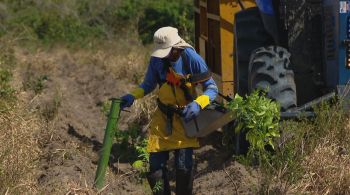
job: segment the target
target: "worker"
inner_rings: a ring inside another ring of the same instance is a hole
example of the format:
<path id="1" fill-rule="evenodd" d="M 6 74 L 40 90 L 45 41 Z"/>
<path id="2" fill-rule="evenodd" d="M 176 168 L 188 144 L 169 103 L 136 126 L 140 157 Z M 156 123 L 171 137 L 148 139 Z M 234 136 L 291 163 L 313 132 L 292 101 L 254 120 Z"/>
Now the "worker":
<path id="1" fill-rule="evenodd" d="M 183 121 L 189 122 L 200 114 L 200 110 L 203 109 L 215 99 L 218 92 L 217 86 L 212 78 L 205 61 L 196 53 L 194 48 L 183 40 L 178 34 L 178 30 L 173 27 L 163 27 L 154 32 L 154 50 L 151 56 L 147 71 L 144 80 L 141 85 L 129 94 L 122 97 L 122 101 L 121 108 L 130 107 L 133 103 L 135 99 L 141 98 L 154 90 L 159 84 L 158 99 L 158 108 L 153 115 L 149 130 L 147 150 L 150 154 L 149 161 L 149 172 L 147 175 L 147 179 L 154 194 L 171 194 L 167 174 L 167 162 L 169 158 L 169 152 L 174 151 L 176 174 L 176 194 L 181 195 L 192 194 L 193 174 L 193 148 L 200 147 L 197 138 L 191 138 L 186 136 Z M 197 97 L 194 89 L 197 84 L 203 85 L 203 94 Z"/>

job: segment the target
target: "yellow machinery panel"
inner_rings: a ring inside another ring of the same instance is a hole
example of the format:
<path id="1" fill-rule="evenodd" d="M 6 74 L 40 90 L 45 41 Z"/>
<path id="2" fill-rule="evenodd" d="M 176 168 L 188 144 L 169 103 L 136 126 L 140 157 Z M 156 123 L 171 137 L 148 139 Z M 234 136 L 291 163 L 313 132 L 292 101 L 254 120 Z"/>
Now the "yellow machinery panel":
<path id="1" fill-rule="evenodd" d="M 218 85 L 220 92 L 225 95 L 233 96 L 235 92 L 234 85 L 235 80 L 234 75 L 234 14 L 242 10 L 237 0 L 194 0 L 195 10 L 195 36 L 196 48 L 198 52 L 205 60 L 211 70 L 214 74 L 214 78 Z M 255 7 L 256 5 L 254 0 L 241 0 L 241 1 L 245 8 Z"/>

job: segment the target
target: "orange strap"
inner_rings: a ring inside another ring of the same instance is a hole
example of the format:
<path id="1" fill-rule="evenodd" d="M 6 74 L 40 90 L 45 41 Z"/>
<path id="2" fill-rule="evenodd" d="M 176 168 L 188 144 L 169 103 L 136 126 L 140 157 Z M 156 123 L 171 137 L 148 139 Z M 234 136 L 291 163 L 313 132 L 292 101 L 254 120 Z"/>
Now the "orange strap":
<path id="1" fill-rule="evenodd" d="M 170 84 L 178 86 L 181 84 L 181 77 L 180 77 L 176 75 L 175 74 L 172 70 L 169 70 L 166 76 L 166 81 Z"/>

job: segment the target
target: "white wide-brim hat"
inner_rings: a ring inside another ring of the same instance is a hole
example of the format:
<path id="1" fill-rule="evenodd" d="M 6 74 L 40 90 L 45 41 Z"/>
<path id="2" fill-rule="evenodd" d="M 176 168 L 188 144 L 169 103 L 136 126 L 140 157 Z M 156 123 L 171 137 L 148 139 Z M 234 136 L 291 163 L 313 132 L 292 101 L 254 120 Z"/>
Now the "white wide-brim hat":
<path id="1" fill-rule="evenodd" d="M 173 46 L 182 41 L 181 37 L 178 34 L 178 29 L 177 29 L 173 27 L 163 27 L 159 29 L 154 33 L 154 39 L 153 37 L 154 43 L 154 49 L 151 55 L 152 56 L 160 58 L 163 58 L 167 56 L 170 52 Z"/>

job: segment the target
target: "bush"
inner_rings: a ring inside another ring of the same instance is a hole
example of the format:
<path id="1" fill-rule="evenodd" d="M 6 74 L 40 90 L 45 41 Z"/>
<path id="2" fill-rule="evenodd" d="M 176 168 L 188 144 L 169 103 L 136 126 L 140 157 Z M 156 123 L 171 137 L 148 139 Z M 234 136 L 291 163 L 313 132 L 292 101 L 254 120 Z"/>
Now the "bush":
<path id="1" fill-rule="evenodd" d="M 143 18 L 138 23 L 138 29 L 139 35 L 143 43 L 149 43 L 153 41 L 153 35 L 156 30 L 161 27 L 168 26 L 172 26 L 178 28 L 181 36 L 188 41 L 195 39 L 193 34 L 194 30 L 193 15 L 193 11 L 192 6 L 188 3 L 183 2 L 185 1 L 155 1 L 151 3 L 145 9 Z"/>
<path id="2" fill-rule="evenodd" d="M 14 61 L 13 51 L 6 42 L 5 42 L 1 40 L 0 51 L 0 113 L 7 110 L 9 106 L 11 106 L 15 99 L 16 99 L 15 94 L 15 90 L 10 84 L 11 79 L 12 81 L 12 73 L 11 71 L 15 65 L 15 59 Z"/>
<path id="3" fill-rule="evenodd" d="M 186 1 L 182 0 L 178 1 L 156 0 L 147 0 L 143 1 L 129 0 L 125 0 L 122 4 L 118 9 L 116 15 L 118 16 L 119 20 L 134 23 L 137 27 L 140 38 L 145 45 L 152 42 L 154 33 L 158 28 L 166 26 L 172 26 L 178 28 L 181 36 L 186 40 L 190 42 L 194 39 L 194 25 L 193 8 L 192 1 Z"/>
<path id="4" fill-rule="evenodd" d="M 14 90 L 10 85 L 9 83 L 12 76 L 11 72 L 8 70 L 0 68 L 0 98 L 3 99 L 7 99 L 14 98 L 13 96 Z"/>
<path id="5" fill-rule="evenodd" d="M 31 1 L 15 1 L 7 2 L 8 8 L 11 12 L 11 16 L 6 18 L 6 20 L 2 22 L 8 32 L 14 31 L 18 32 L 26 37 L 32 37 L 47 42 L 55 42 L 59 41 L 68 42 L 81 42 L 91 38 L 102 37 L 106 35 L 105 26 L 101 23 L 93 22 L 93 18 L 88 18 L 86 12 L 87 4 L 94 1 L 79 1 L 43 2 L 33 0 Z"/>
<path id="6" fill-rule="evenodd" d="M 36 76 L 35 77 L 33 73 L 29 72 L 27 72 L 25 76 L 23 84 L 24 90 L 29 90 L 27 89 L 33 90 L 35 94 L 40 94 L 46 86 L 45 85 L 45 81 L 48 80 L 48 76 L 46 75 Z"/>
<path id="7" fill-rule="evenodd" d="M 120 21 L 123 22 L 123 21 L 128 22 L 133 22 L 137 23 L 137 22 L 139 18 L 142 14 L 143 10 L 149 1 L 150 0 L 123 0 L 121 4 L 117 9 L 115 13 L 115 14 Z"/>
<path id="8" fill-rule="evenodd" d="M 103 35 L 104 31 L 102 27 L 97 25 L 88 25 L 82 22 L 79 17 L 70 14 L 64 15 L 60 11 L 56 9 L 48 10 L 42 10 L 36 6 L 27 7 L 16 12 L 16 17 L 10 20 L 12 28 L 19 29 L 24 25 L 26 27 L 31 30 L 31 31 L 37 38 L 46 42 L 61 41 L 73 42 L 82 41 L 90 37 L 98 37 Z"/>
<path id="9" fill-rule="evenodd" d="M 33 28 L 35 32 L 39 39 L 46 41 L 60 41 L 60 40 L 72 42 L 81 41 L 89 37 L 97 37 L 103 34 L 103 30 L 96 26 L 92 27 L 84 24 L 76 18 L 72 16 L 67 16 L 63 18 L 60 18 L 58 13 L 52 13 L 50 14 L 43 14 L 41 23 L 37 27 Z"/>
<path id="10" fill-rule="evenodd" d="M 232 110 L 234 114 L 236 123 L 235 132 L 244 132 L 246 136 L 246 140 L 248 141 L 250 145 L 248 151 L 247 160 L 251 163 L 258 159 L 260 164 L 268 162 L 270 157 L 269 152 L 265 149 L 269 147 L 275 148 L 273 139 L 280 136 L 279 130 L 280 108 L 278 104 L 270 99 L 268 99 L 262 91 L 255 91 L 244 99 L 237 94 L 232 102 L 230 102 L 228 106 L 230 110 Z"/>
<path id="11" fill-rule="evenodd" d="M 178 28 L 183 38 L 188 41 L 193 40 L 194 31 L 193 10 L 192 1 L 188 0 L 173 1 L 159 0 L 122 0 L 124 1 L 113 0 L 98 2 L 91 0 L 74 0 L 50 1 L 28 0 L 25 1 L 15 0 L 13 1 L 6 1 L 0 5 L 0 11 L 3 11 L 6 16 L 0 18 L 0 36 L 10 32 L 16 32 L 20 39 L 40 40 L 46 43 L 65 42 L 69 43 L 74 42 L 82 43 L 96 38 L 100 39 L 113 37 L 115 34 L 119 34 L 136 30 L 144 44 L 151 43 L 155 30 L 163 26 L 173 26 Z"/>

